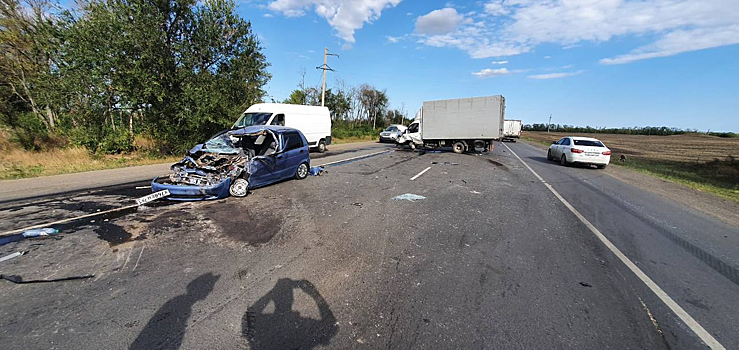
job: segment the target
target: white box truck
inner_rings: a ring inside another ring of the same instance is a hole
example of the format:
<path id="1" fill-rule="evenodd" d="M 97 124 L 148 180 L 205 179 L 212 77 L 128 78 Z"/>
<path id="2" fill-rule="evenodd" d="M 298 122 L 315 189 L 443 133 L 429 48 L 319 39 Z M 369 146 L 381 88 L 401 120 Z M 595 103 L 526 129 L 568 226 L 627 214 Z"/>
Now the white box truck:
<path id="1" fill-rule="evenodd" d="M 516 142 L 515 138 L 516 139 L 520 138 L 521 133 L 522 129 L 522 120 L 504 120 L 504 126 L 503 137 L 502 141 L 507 141 Z"/>
<path id="2" fill-rule="evenodd" d="M 326 107 L 271 103 L 261 103 L 250 106 L 239 118 L 234 124 L 232 128 L 241 128 L 254 125 L 277 125 L 284 126 L 300 130 L 305 136 L 308 142 L 310 148 L 316 149 L 320 152 L 325 152 L 326 146 L 331 144 L 331 119 L 329 109 Z"/>
<path id="3" fill-rule="evenodd" d="M 493 141 L 500 140 L 503 136 L 503 125 L 505 110 L 505 98 L 500 95 L 492 96 L 432 101 L 425 101 L 416 115 L 416 119 L 398 140 L 399 144 L 407 145 L 413 149 L 420 147 L 430 148 L 451 147 L 455 153 L 461 153 L 473 150 L 485 151 L 493 149 Z"/>

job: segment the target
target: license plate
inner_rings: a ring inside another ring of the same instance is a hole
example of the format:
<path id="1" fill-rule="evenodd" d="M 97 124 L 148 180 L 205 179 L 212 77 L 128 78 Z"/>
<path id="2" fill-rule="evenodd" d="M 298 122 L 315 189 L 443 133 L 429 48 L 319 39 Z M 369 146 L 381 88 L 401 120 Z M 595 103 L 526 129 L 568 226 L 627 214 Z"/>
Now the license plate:
<path id="1" fill-rule="evenodd" d="M 595 152 L 591 152 L 589 153 L 584 153 L 588 156 L 596 156 L 600 154 L 596 152 L 594 153 Z"/>
<path id="2" fill-rule="evenodd" d="M 142 205 L 153 201 L 170 195 L 170 193 L 166 188 L 165 190 L 159 191 L 143 197 L 136 199 L 136 201 L 138 205 Z"/>

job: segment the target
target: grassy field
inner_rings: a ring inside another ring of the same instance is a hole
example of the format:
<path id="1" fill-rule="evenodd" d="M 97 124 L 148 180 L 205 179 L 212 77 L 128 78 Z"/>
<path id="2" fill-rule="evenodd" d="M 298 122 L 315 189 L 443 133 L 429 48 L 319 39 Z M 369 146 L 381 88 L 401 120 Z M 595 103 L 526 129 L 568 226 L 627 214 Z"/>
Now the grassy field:
<path id="1" fill-rule="evenodd" d="M 723 138 L 698 134 L 688 134 L 669 136 L 621 135 L 611 134 L 572 134 L 537 132 L 524 132 L 521 138 L 547 147 L 554 141 L 564 136 L 582 136 L 598 138 L 613 151 L 611 164 L 622 166 L 653 175 L 700 190 L 712 193 L 739 202 L 739 138 Z M 621 155 L 626 155 L 626 162 L 618 162 Z"/>

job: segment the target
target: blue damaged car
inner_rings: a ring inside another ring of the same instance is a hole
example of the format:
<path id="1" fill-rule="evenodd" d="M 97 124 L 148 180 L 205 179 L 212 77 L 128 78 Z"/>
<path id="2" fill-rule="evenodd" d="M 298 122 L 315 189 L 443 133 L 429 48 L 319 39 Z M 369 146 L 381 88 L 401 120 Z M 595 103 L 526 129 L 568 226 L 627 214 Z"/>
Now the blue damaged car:
<path id="1" fill-rule="evenodd" d="M 217 134 L 209 140 L 192 148 L 184 158 L 170 167 L 172 174 L 155 178 L 152 182 L 152 192 L 169 190 L 170 194 L 167 198 L 171 200 L 205 200 L 223 198 L 228 196 L 243 197 L 247 195 L 249 190 L 291 178 L 304 179 L 309 175 L 310 162 L 307 139 L 299 130 L 278 126 L 249 126 L 249 127 L 227 130 Z"/>

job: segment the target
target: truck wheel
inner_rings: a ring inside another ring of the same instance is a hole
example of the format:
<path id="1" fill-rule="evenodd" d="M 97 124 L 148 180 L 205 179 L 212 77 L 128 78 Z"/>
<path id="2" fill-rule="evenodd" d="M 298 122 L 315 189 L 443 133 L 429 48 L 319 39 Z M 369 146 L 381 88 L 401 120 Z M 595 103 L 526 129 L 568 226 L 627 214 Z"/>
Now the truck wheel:
<path id="1" fill-rule="evenodd" d="M 239 178 L 234 180 L 231 184 L 229 188 L 229 192 L 232 196 L 237 197 L 245 197 L 248 193 L 248 185 L 249 185 L 247 180 L 243 178 Z"/>
<path id="2" fill-rule="evenodd" d="M 320 153 L 324 153 L 326 150 L 326 144 L 325 140 L 321 139 L 319 142 L 318 147 L 318 152 Z"/>
<path id="3" fill-rule="evenodd" d="M 465 148 L 466 148 L 464 143 L 460 141 L 456 142 L 455 142 L 452 147 L 454 152 L 458 154 L 462 154 L 465 150 Z"/>

